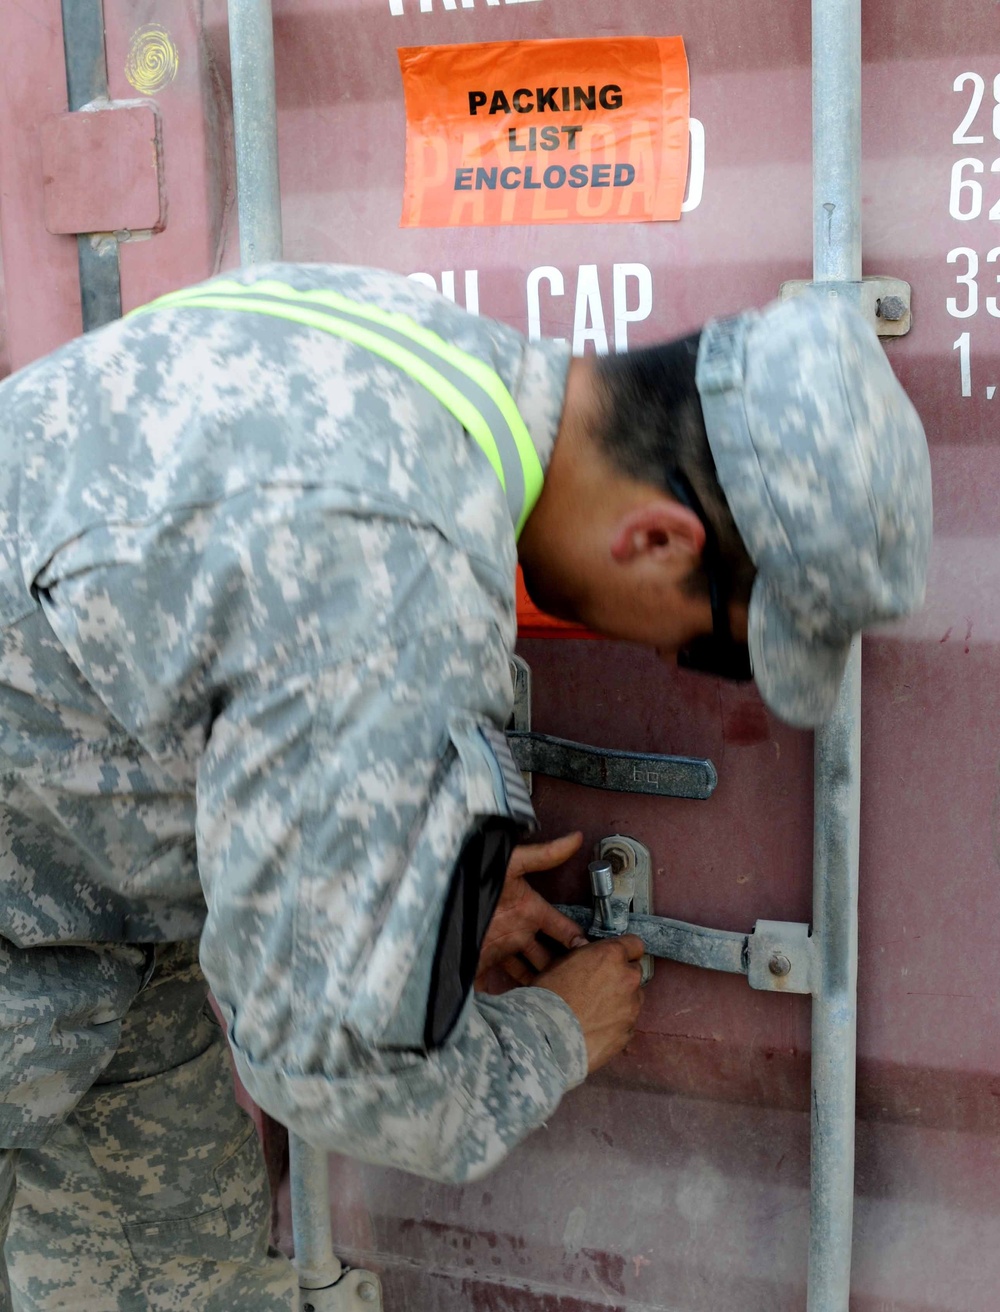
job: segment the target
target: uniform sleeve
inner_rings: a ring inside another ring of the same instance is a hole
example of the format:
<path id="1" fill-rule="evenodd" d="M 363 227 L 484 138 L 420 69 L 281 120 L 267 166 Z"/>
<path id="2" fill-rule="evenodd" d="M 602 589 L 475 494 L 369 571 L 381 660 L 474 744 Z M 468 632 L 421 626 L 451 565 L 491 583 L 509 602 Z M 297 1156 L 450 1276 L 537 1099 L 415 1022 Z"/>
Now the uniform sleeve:
<path id="1" fill-rule="evenodd" d="M 514 618 L 504 581 L 514 562 L 475 559 L 434 529 L 354 506 L 338 489 L 276 488 L 147 522 L 88 533 L 61 550 L 35 582 L 45 613 L 65 651 L 134 740 L 185 788 L 196 777 L 194 821 L 198 871 L 207 905 L 201 964 L 226 1015 L 240 1077 L 262 1107 L 309 1142 L 439 1179 L 464 1180 L 489 1169 L 546 1117 L 586 1070 L 584 1037 L 569 1007 L 545 989 L 519 989 L 499 999 L 469 998 L 444 1043 L 427 1051 L 424 1030 L 435 949 L 453 872 L 471 830 L 484 819 L 509 817 L 496 760 L 481 729 L 504 724 L 511 698 L 508 652 Z M 150 812 L 157 799 L 136 798 Z"/>
<path id="2" fill-rule="evenodd" d="M 198 780 L 199 863 L 209 907 L 201 960 L 225 1014 L 241 1079 L 260 1105 L 309 1143 L 442 1180 L 465 1181 L 488 1171 L 554 1110 L 564 1092 L 586 1074 L 585 1046 L 577 1021 L 563 1000 L 545 989 L 518 989 L 500 998 L 470 997 L 449 1039 L 430 1052 L 423 1047 L 430 969 L 453 869 L 468 833 L 481 820 L 506 814 L 502 786 L 469 693 L 503 676 L 504 647 L 486 622 L 474 620 L 374 647 L 365 660 L 243 692 L 216 719 Z"/>

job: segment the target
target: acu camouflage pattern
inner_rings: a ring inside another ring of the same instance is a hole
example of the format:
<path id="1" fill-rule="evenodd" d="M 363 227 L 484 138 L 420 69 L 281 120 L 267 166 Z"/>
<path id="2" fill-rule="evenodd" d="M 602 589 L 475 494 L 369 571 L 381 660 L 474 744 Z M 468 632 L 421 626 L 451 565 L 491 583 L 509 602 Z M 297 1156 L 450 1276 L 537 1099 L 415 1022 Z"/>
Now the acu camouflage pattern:
<path id="1" fill-rule="evenodd" d="M 42 1145 L 0 1153 L 0 1212 L 11 1216 L 6 1255 L 11 1287 L 5 1297 L 0 1269 L 0 1309 L 5 1312 L 61 1312 L 67 1308 L 106 1312 L 235 1312 L 290 1312 L 297 1304 L 295 1275 L 287 1258 L 269 1247 L 269 1195 L 259 1144 L 252 1122 L 234 1103 L 229 1062 L 222 1034 L 206 1003 L 207 986 L 197 963 L 196 941 L 158 948 L 155 976 L 124 1019 L 118 1051 L 101 1078 Z M 8 1228 L 0 1214 L 0 1235 Z"/>
<path id="2" fill-rule="evenodd" d="M 22 949 L 0 938 L 0 1148 L 39 1143 L 112 1060 L 121 1041 L 122 1021 L 140 988 L 152 960 L 152 949 L 126 944 L 67 945 L 59 948 Z"/>
<path id="3" fill-rule="evenodd" d="M 929 456 L 921 422 L 893 373 L 877 337 L 858 312 L 842 301 L 813 293 L 707 326 L 701 336 L 696 377 L 718 478 L 757 573 L 749 609 L 749 642 L 755 681 L 775 713 L 794 725 L 811 726 L 826 720 L 833 709 L 853 635 L 869 625 L 901 617 L 922 604 L 932 528 L 932 505 Z"/>
<path id="4" fill-rule="evenodd" d="M 490 1169 L 586 1075 L 584 1039 L 569 1007 L 546 989 L 519 989 L 501 998 L 470 999 L 451 1039 L 431 1055 L 420 1051 L 429 967 L 450 872 L 475 817 L 510 814 L 493 753 L 479 726 L 503 727 L 513 699 L 507 658 L 515 637 L 514 534 L 501 488 L 483 453 L 431 395 L 396 368 L 338 337 L 262 315 L 176 307 L 140 314 L 77 341 L 0 385 L 0 876 L 0 937 L 29 954 L 73 944 L 126 944 L 201 938 L 201 963 L 224 1013 L 241 1078 L 259 1104 L 309 1142 L 441 1179 L 463 1180 Z M 268 266 L 240 276 L 278 278 L 300 289 L 331 288 L 360 302 L 406 314 L 495 369 L 513 395 L 545 467 L 552 450 L 568 368 L 568 347 L 525 339 L 390 274 L 325 266 Z M 79 1070 L 62 1073 L 65 1106 L 50 1103 L 26 1126 L 24 1100 L 9 1112 L 18 1040 L 2 1030 L 6 1145 L 39 1141 L 101 1070 L 82 1046 Z"/>

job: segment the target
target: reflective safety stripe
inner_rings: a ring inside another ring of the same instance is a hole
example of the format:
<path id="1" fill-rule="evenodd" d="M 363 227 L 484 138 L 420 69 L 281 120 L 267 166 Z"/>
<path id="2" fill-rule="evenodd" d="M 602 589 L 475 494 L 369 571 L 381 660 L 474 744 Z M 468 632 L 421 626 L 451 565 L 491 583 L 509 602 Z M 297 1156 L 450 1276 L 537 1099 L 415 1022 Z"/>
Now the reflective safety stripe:
<path id="1" fill-rule="evenodd" d="M 543 472 L 535 447 L 511 394 L 497 373 L 482 361 L 448 343 L 438 335 L 400 314 L 368 306 L 328 290 L 300 291 L 278 281 L 265 279 L 249 285 L 227 280 L 166 295 L 131 313 L 138 314 L 162 308 L 207 308 L 259 313 L 292 321 L 348 340 L 397 366 L 436 397 L 480 446 L 501 482 L 517 537 L 542 492 Z"/>

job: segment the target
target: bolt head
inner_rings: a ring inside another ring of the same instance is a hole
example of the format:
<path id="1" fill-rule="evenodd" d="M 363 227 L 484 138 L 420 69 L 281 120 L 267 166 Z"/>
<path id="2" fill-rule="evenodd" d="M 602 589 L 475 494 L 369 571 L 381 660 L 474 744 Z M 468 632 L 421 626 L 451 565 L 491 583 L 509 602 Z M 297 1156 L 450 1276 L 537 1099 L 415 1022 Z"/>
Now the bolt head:
<path id="1" fill-rule="evenodd" d="M 372 1282 L 368 1280 L 360 1281 L 357 1287 L 357 1295 L 360 1301 L 366 1303 L 372 1303 L 376 1301 L 378 1296 L 378 1291 L 376 1285 Z"/>
<path id="2" fill-rule="evenodd" d="M 776 977 L 783 977 L 788 975 L 791 970 L 791 963 L 787 957 L 783 953 L 777 952 L 770 957 L 768 964 L 768 968 L 771 974 Z"/>
<path id="3" fill-rule="evenodd" d="M 887 321 L 896 322 L 904 318 L 907 311 L 905 301 L 899 296 L 891 295 L 882 298 L 878 308 L 879 317 Z"/>

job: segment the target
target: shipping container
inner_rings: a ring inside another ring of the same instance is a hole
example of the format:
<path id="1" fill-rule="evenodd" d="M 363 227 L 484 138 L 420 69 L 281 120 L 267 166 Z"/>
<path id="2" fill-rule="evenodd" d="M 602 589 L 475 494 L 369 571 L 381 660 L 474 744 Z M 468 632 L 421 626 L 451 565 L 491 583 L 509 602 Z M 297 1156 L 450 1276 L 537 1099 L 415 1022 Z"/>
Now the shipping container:
<path id="1" fill-rule="evenodd" d="M 991 0 L 865 0 L 861 8 L 861 274 L 909 285 L 882 343 L 927 427 L 934 482 L 935 536 L 926 606 L 903 624 L 866 636 L 862 647 L 856 1163 L 850 1308 L 857 1312 L 996 1312 L 1000 1305 L 1000 948 L 1000 8 Z M 273 0 L 273 35 L 284 257 L 383 266 L 418 278 L 460 303 L 531 334 L 565 338 L 577 354 L 620 350 L 694 331 L 706 320 L 774 300 L 784 282 L 814 278 L 813 75 L 839 56 L 813 40 L 810 4 L 795 0 Z M 486 1180 L 456 1188 L 334 1157 L 329 1162 L 333 1248 L 345 1264 L 377 1273 L 388 1312 L 580 1312 L 594 1308 L 641 1312 L 797 1312 L 805 1307 L 810 1225 L 810 997 L 748 986 L 747 977 L 657 960 L 637 1034 L 624 1055 L 566 1097 L 557 1114 Z M 241 262 L 229 23 L 225 0 L 106 0 L 90 3 L 0 0 L 0 376 L 72 338 L 119 287 L 121 312 Z M 814 736 L 780 724 L 753 690 L 666 667 L 650 652 L 525 624 L 518 651 L 531 669 L 533 729 L 600 748 L 711 760 L 718 784 L 705 800 L 598 790 L 535 773 L 534 802 L 546 836 L 582 827 L 588 852 L 612 834 L 632 838 L 651 853 L 653 914 L 748 935 L 760 921 L 812 924 L 816 802 Z M 493 221 L 493 189 L 471 187 L 454 224 L 403 225 L 408 122 L 399 49 L 575 39 L 601 41 L 614 85 L 617 37 L 682 38 L 690 79 L 689 157 L 679 218 L 633 222 L 624 187 L 589 193 L 583 212 L 543 185 L 529 222 Z M 589 903 L 585 857 L 543 884 L 563 903 Z M 279 1190 L 278 1239 L 293 1246 L 287 1180 Z M 848 22 L 851 0 L 813 4 Z M 848 1306 L 814 1296 L 814 1312 Z"/>

